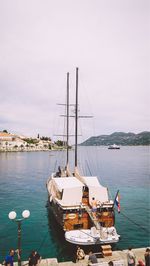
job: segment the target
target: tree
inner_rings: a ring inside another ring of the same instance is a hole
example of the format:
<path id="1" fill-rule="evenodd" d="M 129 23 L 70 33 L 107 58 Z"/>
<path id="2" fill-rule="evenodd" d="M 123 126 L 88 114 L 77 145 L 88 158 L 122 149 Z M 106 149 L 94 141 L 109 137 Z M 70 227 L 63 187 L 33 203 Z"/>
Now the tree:
<path id="1" fill-rule="evenodd" d="M 47 144 L 44 144 L 44 148 L 47 148 Z"/>
<path id="2" fill-rule="evenodd" d="M 51 141 L 51 139 L 52 138 L 43 136 L 39 139 L 47 141 Z"/>
<path id="3" fill-rule="evenodd" d="M 64 142 L 60 140 L 59 140 L 54 143 L 58 146 L 63 146 Z"/>
<path id="4" fill-rule="evenodd" d="M 8 132 L 6 129 L 2 131 L 5 133 L 9 133 Z"/>
<path id="5" fill-rule="evenodd" d="M 23 139 L 29 144 L 35 144 L 39 142 L 39 140 L 30 138 L 26 138 L 28 139 Z"/>
<path id="6" fill-rule="evenodd" d="M 6 148 L 7 151 L 8 143 L 9 142 L 5 142 Z"/>

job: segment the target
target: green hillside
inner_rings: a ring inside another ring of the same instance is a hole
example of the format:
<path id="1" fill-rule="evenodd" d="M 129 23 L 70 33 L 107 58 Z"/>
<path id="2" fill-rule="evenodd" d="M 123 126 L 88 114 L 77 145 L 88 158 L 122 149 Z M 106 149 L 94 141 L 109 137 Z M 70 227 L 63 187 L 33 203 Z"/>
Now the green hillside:
<path id="1" fill-rule="evenodd" d="M 96 146 L 105 145 L 113 145 L 114 143 L 118 145 L 150 145 L 150 132 L 146 131 L 142 132 L 137 134 L 129 132 L 130 133 L 118 132 L 114 132 L 113 134 L 107 135 L 103 135 L 92 137 L 91 137 L 79 145 L 85 146 L 89 146 L 98 145 Z"/>

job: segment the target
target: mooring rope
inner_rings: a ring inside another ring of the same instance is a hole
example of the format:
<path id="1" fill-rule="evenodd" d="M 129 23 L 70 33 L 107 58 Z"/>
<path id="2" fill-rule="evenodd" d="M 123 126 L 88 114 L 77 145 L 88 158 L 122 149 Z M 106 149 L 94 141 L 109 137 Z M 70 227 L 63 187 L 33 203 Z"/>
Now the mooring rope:
<path id="1" fill-rule="evenodd" d="M 126 218 L 131 222 L 143 230 L 147 233 L 150 233 L 150 231 L 148 230 L 144 227 L 137 223 L 133 220 L 127 216 L 127 215 L 122 212 L 119 213 Z M 116 208 L 115 209 L 116 211 Z"/>

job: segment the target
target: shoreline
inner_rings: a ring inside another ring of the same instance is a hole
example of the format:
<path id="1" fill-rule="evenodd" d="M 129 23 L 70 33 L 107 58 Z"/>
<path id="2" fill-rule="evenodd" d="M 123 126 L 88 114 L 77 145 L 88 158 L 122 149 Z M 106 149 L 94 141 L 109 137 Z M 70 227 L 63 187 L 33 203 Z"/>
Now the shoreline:
<path id="1" fill-rule="evenodd" d="M 129 250 L 119 250 L 115 251 L 112 251 L 112 255 L 103 257 L 104 258 L 98 258 L 98 263 L 92 265 L 95 266 L 108 266 L 108 262 L 111 261 L 113 261 L 115 266 L 127 266 L 127 251 Z M 88 255 L 86 255 L 84 260 L 78 261 L 79 262 L 68 261 L 60 262 L 56 259 L 58 258 L 50 258 L 42 259 L 39 265 L 40 266 L 76 266 L 87 266 L 88 264 Z M 146 248 L 133 248 L 132 250 L 134 253 L 136 257 L 136 265 L 138 264 L 138 260 L 142 260 L 145 263 L 144 255 L 146 250 Z M 28 261 L 22 261 L 22 266 L 28 265 Z M 16 262 L 15 261 L 14 266 L 18 266 L 18 262 Z"/>
<path id="2" fill-rule="evenodd" d="M 7 149 L 9 148 L 5 149 L 3 148 L 2 150 L 0 147 L 0 153 L 15 152 L 33 152 L 37 151 L 35 152 L 42 151 L 63 151 L 66 149 L 64 148 L 50 148 L 52 149 L 46 148 L 28 148 L 20 149 L 22 148 L 18 149 L 20 148 L 14 149 Z M 123 145 L 120 147 L 150 147 L 150 145 Z M 82 145 L 77 145 L 80 147 L 95 147 L 94 145 L 89 146 L 85 145 L 84 146 Z M 108 150 L 108 146 L 104 145 L 98 145 L 97 147 L 106 147 Z"/>

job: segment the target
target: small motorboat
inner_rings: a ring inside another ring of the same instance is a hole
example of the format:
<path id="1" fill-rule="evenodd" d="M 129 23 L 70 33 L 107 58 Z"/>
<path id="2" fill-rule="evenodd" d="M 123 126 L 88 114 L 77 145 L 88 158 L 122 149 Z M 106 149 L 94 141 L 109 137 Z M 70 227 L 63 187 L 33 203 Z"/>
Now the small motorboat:
<path id="1" fill-rule="evenodd" d="M 111 145 L 110 146 L 109 144 L 108 149 L 120 149 L 120 146 L 119 146 L 115 144 Z"/>
<path id="2" fill-rule="evenodd" d="M 111 226 L 113 227 L 100 227 L 100 229 L 98 231 L 95 226 L 90 229 L 85 229 L 66 231 L 65 234 L 65 240 L 73 244 L 82 245 L 92 245 L 101 244 L 116 243 L 119 241 L 120 235 L 117 234 L 115 227 Z"/>

